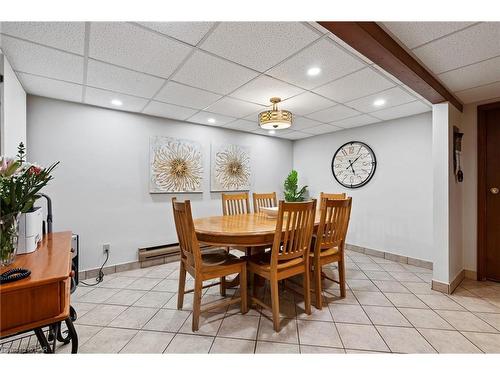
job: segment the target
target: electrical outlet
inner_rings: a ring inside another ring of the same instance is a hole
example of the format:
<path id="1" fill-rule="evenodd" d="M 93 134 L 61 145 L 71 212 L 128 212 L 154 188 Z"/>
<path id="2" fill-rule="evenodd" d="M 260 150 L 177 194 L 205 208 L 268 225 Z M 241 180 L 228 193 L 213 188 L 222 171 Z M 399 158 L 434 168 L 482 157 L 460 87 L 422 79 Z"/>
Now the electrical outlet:
<path id="1" fill-rule="evenodd" d="M 103 253 L 105 254 L 110 252 L 110 244 L 103 244 Z"/>

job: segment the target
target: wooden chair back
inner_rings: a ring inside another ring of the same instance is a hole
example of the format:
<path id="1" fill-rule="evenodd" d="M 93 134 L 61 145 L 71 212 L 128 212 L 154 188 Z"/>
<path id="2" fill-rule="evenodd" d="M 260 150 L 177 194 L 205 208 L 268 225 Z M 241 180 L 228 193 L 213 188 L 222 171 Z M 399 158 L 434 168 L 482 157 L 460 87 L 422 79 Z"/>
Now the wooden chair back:
<path id="1" fill-rule="evenodd" d="M 222 193 L 222 202 L 223 214 L 224 216 L 229 215 L 237 215 L 250 213 L 249 195 L 248 192 L 242 192 L 244 193 L 230 194 Z"/>
<path id="2" fill-rule="evenodd" d="M 347 197 L 346 193 L 327 193 L 321 192 L 320 195 L 320 201 L 324 199 L 346 199 Z"/>
<path id="3" fill-rule="evenodd" d="M 349 223 L 352 202 L 352 198 L 351 197 L 344 199 L 322 199 L 320 203 L 320 221 L 317 233 L 317 239 L 315 249 L 315 253 L 325 249 L 328 249 L 338 247 L 340 253 L 343 251 Z"/>
<path id="4" fill-rule="evenodd" d="M 198 269 L 201 265 L 201 252 L 194 228 L 191 209 L 190 201 L 178 202 L 175 197 L 172 200 L 173 210 L 175 225 L 181 252 L 181 258 L 187 265 Z"/>
<path id="5" fill-rule="evenodd" d="M 259 214 L 261 206 L 262 207 L 277 207 L 277 201 L 276 192 L 271 192 L 273 193 L 253 193 L 253 204 L 254 212 Z"/>
<path id="6" fill-rule="evenodd" d="M 316 200 L 305 202 L 289 202 L 279 201 L 279 210 L 271 256 L 271 267 L 277 267 L 279 261 L 288 261 L 303 256 L 305 260 L 309 255 L 310 247 L 314 225 L 316 209 Z"/>

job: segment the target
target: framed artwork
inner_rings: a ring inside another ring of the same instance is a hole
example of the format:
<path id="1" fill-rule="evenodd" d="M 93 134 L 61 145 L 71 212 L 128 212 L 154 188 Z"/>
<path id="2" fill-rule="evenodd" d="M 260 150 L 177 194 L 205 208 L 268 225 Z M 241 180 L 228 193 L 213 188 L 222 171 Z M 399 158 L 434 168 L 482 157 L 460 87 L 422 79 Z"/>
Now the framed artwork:
<path id="1" fill-rule="evenodd" d="M 203 176 L 202 149 L 199 143 L 187 140 L 161 136 L 152 136 L 150 139 L 150 193 L 201 193 Z"/>
<path id="2" fill-rule="evenodd" d="M 251 166 L 250 151 L 249 147 L 230 144 L 224 145 L 212 145 L 211 152 L 211 192 L 228 191 L 243 191 L 250 190 L 251 184 Z"/>

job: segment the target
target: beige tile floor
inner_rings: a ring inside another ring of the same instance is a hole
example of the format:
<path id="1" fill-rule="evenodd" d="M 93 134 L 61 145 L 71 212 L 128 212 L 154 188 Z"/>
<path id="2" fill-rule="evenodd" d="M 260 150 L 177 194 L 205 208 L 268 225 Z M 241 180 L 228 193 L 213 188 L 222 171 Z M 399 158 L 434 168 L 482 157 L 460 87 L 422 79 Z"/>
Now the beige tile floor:
<path id="1" fill-rule="evenodd" d="M 282 291 L 281 304 L 282 328 L 279 334 L 273 331 L 269 312 L 252 309 L 247 315 L 240 315 L 236 304 L 218 311 L 202 314 L 200 330 L 194 334 L 191 330 L 191 295 L 186 296 L 184 310 L 176 310 L 178 274 L 178 262 L 149 268 L 123 272 L 106 276 L 105 281 L 96 287 L 80 286 L 72 296 L 72 303 L 79 315 L 75 324 L 80 340 L 79 353 L 371 353 L 500 353 L 500 283 L 464 280 L 452 296 L 430 290 L 431 271 L 353 252 L 346 252 L 348 293 L 346 298 L 340 300 L 338 286 L 326 281 L 325 305 L 321 311 L 314 309 L 311 317 L 304 313 L 302 296 L 287 290 Z M 206 290 L 203 301 L 219 299 L 217 286 Z M 58 352 L 69 352 L 69 346 L 60 346 Z M 336 270 L 328 268 L 325 272 L 335 275 Z"/>

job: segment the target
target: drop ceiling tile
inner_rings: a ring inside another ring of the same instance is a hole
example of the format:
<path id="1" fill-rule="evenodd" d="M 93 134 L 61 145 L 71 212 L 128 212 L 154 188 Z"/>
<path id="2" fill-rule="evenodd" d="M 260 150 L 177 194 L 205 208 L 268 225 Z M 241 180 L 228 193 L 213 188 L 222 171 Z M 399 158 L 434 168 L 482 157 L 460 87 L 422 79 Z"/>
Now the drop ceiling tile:
<path id="1" fill-rule="evenodd" d="M 307 45 L 319 37 L 317 33 L 308 27 L 298 22 L 221 22 L 207 39 L 201 44 L 201 48 L 251 68 L 262 72 L 277 64 L 289 56 Z"/>
<path id="2" fill-rule="evenodd" d="M 139 27 L 131 24 L 118 22 L 92 22 L 90 30 L 89 56 L 96 59 L 122 66 L 142 72 L 167 78 L 171 75 L 174 71 L 187 56 L 191 52 L 192 48 L 185 45 Z"/>
<path id="3" fill-rule="evenodd" d="M 306 117 L 325 123 L 329 123 L 351 117 L 361 114 L 361 113 L 355 110 L 339 104 L 327 109 L 313 113 Z"/>
<path id="4" fill-rule="evenodd" d="M 7 35 L 21 38 L 41 44 L 52 47 L 83 55 L 84 51 L 85 26 L 84 22 L 2 22 L 1 32 Z"/>
<path id="5" fill-rule="evenodd" d="M 487 85 L 469 89 L 455 93 L 464 103 L 471 103 L 475 102 L 489 99 L 500 98 L 500 82 L 495 82 Z"/>
<path id="6" fill-rule="evenodd" d="M 207 90 L 225 95 L 239 87 L 257 76 L 259 74 L 251 70 L 216 57 L 203 52 L 197 51 L 188 60 L 173 78 L 176 81 Z"/>
<path id="7" fill-rule="evenodd" d="M 256 122 L 249 121 L 241 119 L 234 121 L 223 126 L 226 128 L 234 129 L 235 130 L 246 131 L 251 132 L 256 130 L 259 128 Z"/>
<path id="8" fill-rule="evenodd" d="M 59 51 L 51 48 L 45 47 L 6 36 L 2 36 L 2 48 L 13 68 L 15 70 L 47 77 L 81 84 L 83 80 L 83 68 L 84 62 L 82 57 L 72 54 Z"/>
<path id="9" fill-rule="evenodd" d="M 429 107 L 420 101 L 417 100 L 413 102 L 394 107 L 389 108 L 375 112 L 370 114 L 382 120 L 388 120 L 397 118 L 404 117 L 426 112 L 431 111 Z"/>
<path id="10" fill-rule="evenodd" d="M 85 96 L 85 103 L 102 107 L 111 108 L 115 110 L 121 110 L 135 112 L 140 112 L 147 103 L 146 99 L 139 98 L 123 94 L 119 94 L 105 90 L 98 89 L 87 86 Z M 123 105 L 121 106 L 115 106 L 111 104 L 111 101 L 115 99 L 122 101 Z"/>
<path id="11" fill-rule="evenodd" d="M 18 76 L 26 92 L 32 95 L 37 95 L 57 99 L 76 102 L 81 102 L 82 98 L 82 92 L 83 86 L 76 84 L 51 79 L 32 75 L 23 73 L 18 73 Z"/>
<path id="12" fill-rule="evenodd" d="M 197 45 L 214 24 L 214 22 L 138 22 L 143 26 L 187 43 L 193 45 Z"/>
<path id="13" fill-rule="evenodd" d="M 153 97 L 163 84 L 165 80 L 108 64 L 89 59 L 88 63 L 87 84 L 90 86 L 142 97 L 147 98 Z"/>
<path id="14" fill-rule="evenodd" d="M 395 86 L 395 84 L 384 77 L 379 73 L 370 68 L 366 68 L 325 85 L 315 89 L 313 91 L 329 98 L 339 103 L 343 103 L 390 88 Z"/>
<path id="15" fill-rule="evenodd" d="M 251 132 L 254 134 L 255 134 L 267 136 L 271 137 L 273 135 L 269 134 L 269 131 L 268 130 L 260 129 L 260 128 L 254 131 Z"/>
<path id="16" fill-rule="evenodd" d="M 180 106 L 173 105 L 155 101 L 151 101 L 146 107 L 143 111 L 143 113 L 155 116 L 173 119 L 181 120 L 185 120 L 195 114 L 197 110 Z"/>
<path id="17" fill-rule="evenodd" d="M 391 74 L 387 72 L 382 68 L 375 64 L 373 64 L 372 67 L 383 75 L 387 78 L 395 83 L 395 84 L 400 85 L 404 85 L 404 83 L 397 78 Z"/>
<path id="18" fill-rule="evenodd" d="M 336 103 L 313 93 L 309 92 L 305 92 L 303 93 L 288 99 L 280 103 L 280 108 L 290 111 L 295 115 L 306 115 L 313 112 L 330 107 L 336 104 Z"/>
<path id="19" fill-rule="evenodd" d="M 473 24 L 472 22 L 443 22 L 384 22 L 383 25 L 407 47 L 411 49 L 423 44 L 457 31 Z"/>
<path id="20" fill-rule="evenodd" d="M 203 109 L 212 104 L 223 96 L 215 94 L 208 91 L 195 88 L 171 81 L 166 83 L 166 84 L 156 96 L 155 100 L 173 104 L 181 105 L 193 108 Z"/>
<path id="21" fill-rule="evenodd" d="M 257 111 L 261 111 L 265 110 L 265 107 L 252 103 L 228 97 L 224 97 L 206 109 L 207 111 L 237 118 L 242 118 L 251 114 Z"/>
<path id="22" fill-rule="evenodd" d="M 302 89 L 279 80 L 273 78 L 266 75 L 262 75 L 244 85 L 232 93 L 231 96 L 240 99 L 245 100 L 267 106 L 270 105 L 270 97 L 279 97 L 283 100 L 301 93 L 305 91 Z"/>
<path id="23" fill-rule="evenodd" d="M 318 23 L 316 22 L 311 21 L 307 22 L 310 26 L 314 28 L 322 35 L 330 33 L 329 30 L 326 29 Z"/>
<path id="24" fill-rule="evenodd" d="M 340 46 L 344 48 L 344 49 L 360 59 L 366 64 L 369 65 L 373 64 L 373 62 L 365 56 L 353 48 L 348 44 L 338 37 L 332 33 L 330 33 L 328 37 L 334 41 Z"/>
<path id="25" fill-rule="evenodd" d="M 314 136 L 312 135 L 314 134 L 308 134 L 303 132 L 297 131 L 293 131 L 288 133 L 280 134 L 278 133 L 273 136 L 286 139 L 293 140 L 303 139 Z"/>
<path id="26" fill-rule="evenodd" d="M 329 38 L 319 41 L 308 47 L 303 50 L 283 63 L 271 69 L 268 74 L 272 76 L 297 85 L 306 89 L 311 89 L 319 86 L 362 68 L 366 65 L 355 57 L 348 53 Z M 315 76 L 309 76 L 307 73 L 308 69 L 315 67 L 320 68 L 321 72 Z"/>
<path id="27" fill-rule="evenodd" d="M 315 135 L 324 134 L 342 130 L 342 128 L 327 124 L 322 124 L 313 128 L 305 129 L 303 132 Z"/>
<path id="28" fill-rule="evenodd" d="M 500 81 L 500 56 L 492 59 L 487 60 L 471 65 L 444 73 L 438 76 L 451 91 L 461 91 L 466 89 L 488 84 L 495 82 Z"/>
<path id="29" fill-rule="evenodd" d="M 305 130 L 312 127 L 316 126 L 321 125 L 321 122 L 320 122 L 303 117 L 295 116 L 292 123 L 292 128 L 295 130 Z"/>
<path id="30" fill-rule="evenodd" d="M 438 74 L 467 65 L 500 55 L 500 22 L 485 22 L 468 28 L 444 38 L 429 43 L 413 50 L 415 54 L 433 73 Z"/>
<path id="31" fill-rule="evenodd" d="M 361 112 L 367 113 L 377 111 L 384 108 L 387 108 L 414 101 L 416 98 L 411 95 L 400 87 L 395 87 L 390 89 L 358 99 L 346 103 L 346 105 L 355 109 Z M 378 107 L 373 104 L 377 100 L 385 100 L 385 104 Z"/>
<path id="32" fill-rule="evenodd" d="M 353 117 L 352 117 L 338 121 L 332 122 L 331 124 L 338 127 L 343 128 L 351 128 L 375 123 L 380 122 L 380 120 L 369 115 L 365 114 L 357 116 Z"/>
<path id="33" fill-rule="evenodd" d="M 187 119 L 187 121 L 206 125 L 213 126 L 223 126 L 235 120 L 235 118 L 221 115 L 204 111 L 201 111 L 193 116 Z M 207 120 L 213 119 L 216 121 L 212 123 Z"/>
<path id="34" fill-rule="evenodd" d="M 260 111 L 253 113 L 243 118 L 246 120 L 257 122 L 258 122 L 258 118 L 259 114 L 261 111 Z"/>

